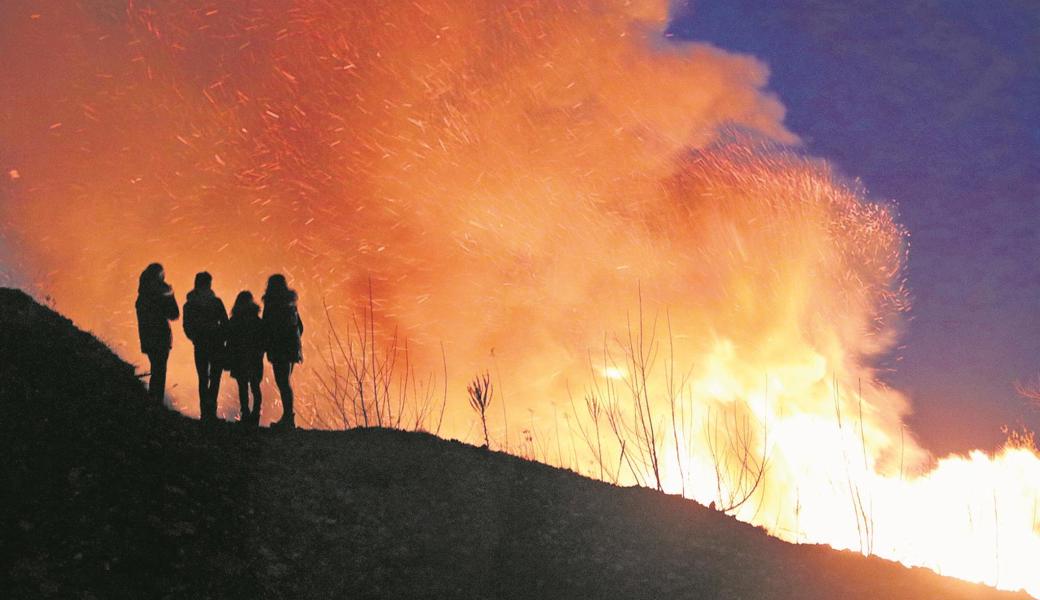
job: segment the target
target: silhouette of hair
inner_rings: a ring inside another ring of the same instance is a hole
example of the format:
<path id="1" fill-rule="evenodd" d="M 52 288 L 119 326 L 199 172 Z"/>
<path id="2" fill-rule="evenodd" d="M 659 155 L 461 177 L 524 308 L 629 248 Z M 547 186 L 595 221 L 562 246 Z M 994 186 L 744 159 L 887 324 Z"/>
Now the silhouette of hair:
<path id="1" fill-rule="evenodd" d="M 138 292 L 140 293 L 156 287 L 164 281 L 164 269 L 162 265 L 156 262 L 148 265 L 140 274 Z"/>
<path id="2" fill-rule="evenodd" d="M 210 289 L 212 282 L 212 275 L 205 271 L 196 274 L 195 279 L 194 285 L 196 289 Z"/>
<path id="3" fill-rule="evenodd" d="M 270 300 L 279 301 L 295 301 L 295 292 L 288 287 L 285 276 L 281 274 L 274 274 L 269 277 L 263 299 L 266 305 Z"/>
<path id="4" fill-rule="evenodd" d="M 255 314 L 258 312 L 259 308 L 255 302 L 252 293 L 248 289 L 240 292 L 237 296 L 233 306 L 231 316 L 233 317 L 250 313 Z"/>

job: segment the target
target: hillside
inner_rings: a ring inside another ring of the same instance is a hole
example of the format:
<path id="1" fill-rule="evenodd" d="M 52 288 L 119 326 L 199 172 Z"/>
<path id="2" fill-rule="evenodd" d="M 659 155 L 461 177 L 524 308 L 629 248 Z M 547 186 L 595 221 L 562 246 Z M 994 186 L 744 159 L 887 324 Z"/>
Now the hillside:
<path id="1" fill-rule="evenodd" d="M 793 546 L 698 504 L 643 489 L 619 488 L 518 458 L 423 434 L 376 429 L 341 432 L 245 432 L 229 424 L 211 430 L 150 403 L 133 370 L 93 337 L 18 290 L 0 289 L 0 494 L 0 598 L 551 598 L 1000 599 L 1023 598 L 880 560 L 817 546 Z"/>

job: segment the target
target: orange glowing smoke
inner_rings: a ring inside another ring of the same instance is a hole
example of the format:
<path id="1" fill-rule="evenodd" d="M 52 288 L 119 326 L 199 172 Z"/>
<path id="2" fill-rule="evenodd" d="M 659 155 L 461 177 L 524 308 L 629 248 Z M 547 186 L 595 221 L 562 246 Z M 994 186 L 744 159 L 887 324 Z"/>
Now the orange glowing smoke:
<path id="1" fill-rule="evenodd" d="M 734 480 L 715 469 L 721 446 L 710 441 L 721 416 L 746 428 L 746 446 L 769 463 L 761 487 L 735 513 L 790 540 L 825 542 L 931 567 L 947 574 L 1040 593 L 1031 558 L 1040 555 L 1037 513 L 1040 459 L 1021 442 L 992 457 L 979 453 L 932 462 L 901 424 L 909 408 L 903 396 L 878 383 L 870 364 L 894 345 L 906 297 L 901 276 L 906 240 L 890 211 L 819 163 L 772 145 L 796 141 L 782 125 L 783 107 L 763 89 L 768 74 L 760 62 L 703 45 L 675 43 L 661 37 L 665 3 L 599 0 L 384 3 L 380 1 L 271 0 L 243 4 L 135 0 L 35 13 L 16 7 L 0 25 L 0 55 L 18 57 L 0 76 L 0 168 L 16 174 L 0 182 L 0 248 L 22 281 L 54 297 L 60 309 L 112 342 L 125 357 L 138 363 L 132 307 L 136 275 L 151 260 L 163 261 L 181 302 L 195 270 L 208 269 L 226 301 L 243 287 L 258 292 L 267 273 L 285 271 L 303 297 L 308 361 L 298 376 L 302 404 L 320 412 L 322 396 L 312 377 L 327 338 L 322 299 L 340 316 L 367 303 L 370 276 L 380 326 L 409 338 L 417 370 L 439 372 L 441 342 L 450 365 L 447 434 L 474 438 L 462 390 L 473 371 L 493 368 L 514 427 L 492 422 L 498 444 L 518 449 L 521 427 L 556 449 L 541 456 L 598 475 L 591 452 L 569 429 L 589 416 L 571 409 L 567 393 L 632 383 L 622 341 L 638 322 L 639 293 L 658 354 L 645 395 L 660 448 L 662 485 L 706 503 L 726 495 Z M 171 375 L 179 408 L 192 414 L 192 373 L 186 339 L 176 336 Z M 650 481 L 645 463 L 618 469 L 624 458 L 609 442 L 603 452 L 620 482 Z M 681 406 L 681 427 L 670 427 L 672 400 Z M 678 388 L 667 385 L 672 366 L 683 374 Z"/>

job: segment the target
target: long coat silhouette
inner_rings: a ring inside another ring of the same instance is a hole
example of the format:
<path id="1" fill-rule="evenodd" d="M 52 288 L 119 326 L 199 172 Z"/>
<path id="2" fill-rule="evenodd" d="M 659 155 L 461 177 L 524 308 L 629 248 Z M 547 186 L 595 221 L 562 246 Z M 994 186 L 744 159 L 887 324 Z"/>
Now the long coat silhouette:
<path id="1" fill-rule="evenodd" d="M 269 291 L 264 297 L 264 305 L 263 322 L 266 339 L 266 350 L 269 360 L 273 363 L 298 363 L 303 361 L 301 339 L 304 329 L 303 323 L 298 313 L 297 305 L 298 297 L 295 291 L 287 289 L 278 291 Z"/>
<path id="2" fill-rule="evenodd" d="M 141 351 L 148 356 L 150 364 L 149 395 L 160 402 L 164 400 L 168 357 L 172 346 L 171 328 L 169 322 L 179 318 L 180 312 L 171 286 L 165 282 L 163 268 L 159 263 L 153 263 L 142 272 L 139 282 L 138 294 L 135 305 Z"/>
<path id="3" fill-rule="evenodd" d="M 262 399 L 260 385 L 263 375 L 263 359 L 266 338 L 263 323 L 259 316 L 260 307 L 254 302 L 252 294 L 244 290 L 237 297 L 226 329 L 228 366 L 232 376 L 238 382 L 242 421 L 255 425 L 259 424 Z M 249 409 L 248 396 L 251 387 L 253 395 L 253 410 Z"/>
<path id="4" fill-rule="evenodd" d="M 240 306 L 237 302 L 227 326 L 227 347 L 228 365 L 231 375 L 236 379 L 246 379 L 261 378 L 263 373 L 263 358 L 265 350 L 265 332 L 259 315 L 260 307 L 249 296 L 248 304 L 244 303 Z"/>
<path id="5" fill-rule="evenodd" d="M 304 328 L 297 309 L 297 293 L 289 288 L 283 275 L 274 275 L 269 278 L 267 288 L 263 297 L 264 307 L 262 320 L 264 324 L 266 353 L 274 371 L 274 377 L 281 397 L 283 408 L 282 418 L 275 425 L 291 428 L 295 426 L 294 415 L 294 395 L 291 384 L 291 375 L 294 365 L 303 361 L 301 338 Z"/>
<path id="6" fill-rule="evenodd" d="M 228 320 L 226 309 L 221 299 L 214 294 L 211 288 L 211 279 L 208 273 L 199 273 L 196 277 L 196 287 L 188 293 L 184 308 L 184 317 L 183 324 L 185 333 L 195 346 L 194 357 L 199 380 L 200 414 L 203 421 L 212 421 L 216 419 L 217 399 L 225 360 L 225 327 Z"/>
<path id="7" fill-rule="evenodd" d="M 172 334 L 169 322 L 179 318 L 180 312 L 171 286 L 162 280 L 149 280 L 142 283 L 139 288 L 135 308 L 137 313 L 139 338 L 142 352 L 146 354 L 169 352 L 172 347 Z"/>

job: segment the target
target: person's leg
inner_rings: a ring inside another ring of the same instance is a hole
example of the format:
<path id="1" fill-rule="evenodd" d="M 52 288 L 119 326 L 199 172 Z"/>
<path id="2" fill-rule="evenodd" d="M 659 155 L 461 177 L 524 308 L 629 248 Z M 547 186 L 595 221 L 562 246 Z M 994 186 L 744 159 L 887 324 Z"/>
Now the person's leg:
<path id="1" fill-rule="evenodd" d="M 211 417 L 216 420 L 219 393 L 223 372 L 222 365 L 217 362 L 217 356 L 215 352 L 210 352 L 208 357 L 209 377 L 209 404 Z"/>
<path id="2" fill-rule="evenodd" d="M 169 352 L 161 352 L 153 352 L 148 354 L 150 365 L 150 373 L 148 393 L 150 397 L 163 403 L 165 395 L 166 371 L 167 363 Z"/>
<path id="3" fill-rule="evenodd" d="M 151 352 L 146 354 L 148 356 L 150 368 L 150 373 L 148 387 L 148 396 L 154 399 L 157 394 L 157 370 L 158 354 Z"/>
<path id="4" fill-rule="evenodd" d="M 250 419 L 249 402 L 249 381 L 245 378 L 236 378 L 240 403 L 240 422 L 245 423 Z"/>
<path id="5" fill-rule="evenodd" d="M 281 398 L 283 406 L 283 415 L 279 423 L 290 427 L 294 426 L 293 397 L 293 391 L 291 387 L 290 377 L 292 368 L 292 363 L 286 361 L 273 363 L 273 367 L 275 379 Z"/>
<path id="6" fill-rule="evenodd" d="M 161 404 L 165 402 L 165 391 L 167 380 L 169 349 L 158 353 L 156 365 L 157 369 L 156 389 L 155 397 Z"/>
<path id="7" fill-rule="evenodd" d="M 262 401 L 261 382 L 260 378 L 257 377 L 250 380 L 249 384 L 252 390 L 253 398 L 253 410 L 251 414 L 252 421 L 255 425 L 259 425 L 261 414 Z"/>
<path id="8" fill-rule="evenodd" d="M 208 418 L 208 399 L 209 377 L 208 373 L 209 369 L 209 364 L 207 355 L 199 346 L 195 346 L 194 351 L 194 359 L 198 380 L 200 415 L 200 419 L 205 422 Z"/>

